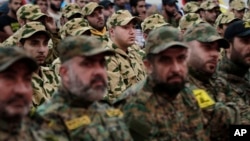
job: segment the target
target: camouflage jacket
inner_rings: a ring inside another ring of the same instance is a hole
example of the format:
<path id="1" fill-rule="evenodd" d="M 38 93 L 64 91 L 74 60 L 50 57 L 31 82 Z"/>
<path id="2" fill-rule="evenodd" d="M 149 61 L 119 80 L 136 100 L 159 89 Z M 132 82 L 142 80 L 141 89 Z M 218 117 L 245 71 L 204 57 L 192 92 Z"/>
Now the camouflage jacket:
<path id="1" fill-rule="evenodd" d="M 217 85 L 219 83 L 225 85 L 222 87 L 226 87 L 229 89 L 227 94 L 226 97 L 225 96 L 227 102 L 233 102 L 237 104 L 240 109 L 241 115 L 241 119 L 242 124 L 249 124 L 250 118 L 250 104 L 249 106 L 250 98 L 250 85 L 249 81 L 245 78 L 245 76 L 248 71 L 248 69 L 245 69 L 241 68 L 233 63 L 229 60 L 224 55 L 218 67 L 218 70 L 217 75 L 219 75 L 218 79 L 216 79 L 217 83 L 216 81 Z"/>
<path id="2" fill-rule="evenodd" d="M 157 141 L 161 140 L 168 141 L 194 141 L 192 140 L 200 141 L 204 141 L 209 140 L 208 136 L 205 132 L 203 124 L 203 115 L 201 110 L 198 105 L 196 100 L 191 91 L 187 86 L 174 98 L 169 98 L 161 96 L 158 92 L 154 91 L 154 83 L 148 78 L 145 80 L 140 82 L 129 89 L 125 93 L 128 97 L 122 109 L 124 112 L 125 121 L 130 130 L 131 135 L 133 136 L 134 140 L 140 140 Z"/>
<path id="3" fill-rule="evenodd" d="M 33 100 L 33 106 L 36 107 L 40 105 L 44 102 L 51 98 L 51 95 L 56 91 L 59 84 L 59 79 L 55 73 L 54 71 L 47 67 L 40 67 L 40 75 L 36 74 L 38 73 L 33 73 L 32 79 L 33 93 L 32 102 Z"/>
<path id="4" fill-rule="evenodd" d="M 0 46 L 1 47 L 16 46 L 17 46 L 18 42 L 18 38 L 21 31 L 21 28 L 19 29 L 12 35 L 3 42 L 2 43 Z"/>
<path id="5" fill-rule="evenodd" d="M 52 98 L 49 102 L 43 105 L 38 108 L 38 113 L 47 119 L 51 121 L 51 123 L 47 125 L 58 133 L 62 132 L 66 132 L 68 138 L 73 141 L 78 141 L 82 140 L 87 141 L 128 141 L 132 140 L 128 130 L 123 120 L 123 114 L 120 110 L 111 108 L 107 105 L 100 102 L 89 103 L 82 99 L 71 94 L 61 87 L 58 92 Z"/>
<path id="6" fill-rule="evenodd" d="M 211 97 L 206 99 L 208 100 L 204 100 L 203 106 L 201 107 L 205 118 L 206 123 L 205 124 L 206 129 L 210 134 L 210 139 L 214 141 L 218 140 L 219 141 L 225 141 L 229 140 L 229 126 L 232 124 L 239 124 L 240 122 L 240 110 L 236 104 L 232 102 L 226 101 L 226 95 L 230 92 L 226 86 L 220 83 L 215 83 L 217 82 L 216 80 L 217 76 L 213 76 L 209 77 L 206 75 L 193 70 L 194 69 L 189 69 L 189 78 L 188 76 L 189 83 L 194 84 L 195 86 L 201 90 L 203 90 L 203 95 L 205 94 Z M 196 98 L 199 96 L 195 94 Z M 201 94 L 202 91 L 200 91 L 200 96 Z"/>
<path id="7" fill-rule="evenodd" d="M 128 53 L 126 53 L 121 49 L 117 47 L 111 42 L 109 42 L 108 47 L 113 48 L 115 52 L 115 55 L 107 58 L 107 62 L 108 80 L 108 95 L 104 98 L 111 102 L 115 100 L 123 92 L 129 87 L 144 79 L 146 74 L 145 75 L 145 70 L 144 65 L 142 59 L 142 55 L 140 54 L 140 50 L 132 46 L 128 48 Z"/>
<path id="8" fill-rule="evenodd" d="M 44 129 L 42 125 L 46 123 L 46 121 L 40 117 L 38 116 L 34 116 L 31 118 L 27 116 L 21 121 L 21 123 L 20 124 L 16 124 L 7 122 L 1 119 L 0 120 L 0 141 L 68 141 L 63 138 L 59 137 L 62 135 L 58 135 L 56 136 L 53 131 L 45 128 Z"/>
<path id="9" fill-rule="evenodd" d="M 243 101 L 238 98 L 244 99 L 242 100 L 246 103 L 244 104 L 250 105 L 250 84 L 247 78 L 245 77 L 248 72 L 248 68 L 244 69 L 230 61 L 226 56 L 223 56 L 223 57 L 218 67 L 219 73 L 218 71 L 218 75 L 219 75 L 226 80 L 227 80 L 228 84 L 228 88 L 229 86 L 232 90 L 232 92 L 230 95 L 226 95 L 228 96 L 228 99 L 235 101 L 239 104 L 241 104 L 237 102 L 242 102 Z"/>

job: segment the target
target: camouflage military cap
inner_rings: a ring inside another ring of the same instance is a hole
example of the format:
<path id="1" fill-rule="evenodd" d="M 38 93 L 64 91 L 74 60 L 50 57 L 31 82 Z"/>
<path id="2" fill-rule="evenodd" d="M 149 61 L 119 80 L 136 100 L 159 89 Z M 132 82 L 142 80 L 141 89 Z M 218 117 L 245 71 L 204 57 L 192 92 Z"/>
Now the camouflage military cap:
<path id="1" fill-rule="evenodd" d="M 127 10 L 119 10 L 117 11 L 110 16 L 107 22 L 107 27 L 110 28 L 116 26 L 122 26 L 127 25 L 130 21 L 135 20 L 137 23 L 139 20 L 139 18 L 137 17 L 132 16 L 130 12 Z"/>
<path id="2" fill-rule="evenodd" d="M 179 28 L 182 30 L 184 30 L 189 29 L 187 28 L 193 25 L 196 24 L 203 22 L 204 21 L 200 18 L 199 14 L 193 13 L 187 13 L 189 14 L 185 14 L 184 17 L 183 15 L 179 22 Z"/>
<path id="3" fill-rule="evenodd" d="M 181 46 L 186 48 L 188 47 L 186 44 L 182 43 L 182 36 L 180 32 L 177 28 L 171 27 L 166 28 L 164 27 L 160 27 L 150 32 L 146 41 L 145 48 L 146 54 L 157 54 L 171 47 L 176 46 Z"/>
<path id="4" fill-rule="evenodd" d="M 150 30 L 155 29 L 153 28 L 157 25 L 165 26 L 163 25 L 169 25 L 169 23 L 166 23 L 163 16 L 159 14 L 154 14 L 150 16 L 145 19 L 144 20 L 141 24 L 142 31 L 145 32 L 146 30 Z"/>
<path id="5" fill-rule="evenodd" d="M 71 20 L 65 23 L 66 24 L 62 26 L 60 30 L 60 34 L 62 39 L 66 37 L 67 36 L 76 36 L 81 35 L 85 32 L 90 30 L 90 28 L 87 20 L 86 20 L 82 18 L 75 18 Z"/>
<path id="6" fill-rule="evenodd" d="M 22 49 L 17 47 L 9 47 L 7 48 L 0 48 L 0 72 L 2 72 L 9 68 L 11 65 L 18 61 L 23 60 L 23 62 L 25 62 L 31 71 L 34 72 L 38 67 L 38 66 L 35 60 Z"/>
<path id="7" fill-rule="evenodd" d="M 192 2 L 188 2 L 184 5 L 183 10 L 185 13 L 195 13 L 199 11 L 200 9 L 199 3 L 198 2 L 190 1 Z"/>
<path id="8" fill-rule="evenodd" d="M 218 34 L 215 28 L 208 23 L 200 23 L 195 25 L 194 25 L 187 30 L 184 34 L 184 41 L 188 42 L 191 41 L 196 40 L 200 42 L 211 42 L 218 41 L 220 47 L 224 48 L 228 48 L 229 46 L 229 44 L 227 40 L 226 40 Z"/>
<path id="9" fill-rule="evenodd" d="M 65 18 L 70 18 L 72 16 L 76 14 L 78 14 L 82 15 L 81 10 L 81 9 L 77 4 L 73 3 L 68 3 L 62 10 L 62 16 L 67 17 Z"/>
<path id="10" fill-rule="evenodd" d="M 103 9 L 103 6 L 99 5 L 97 4 L 99 3 L 93 2 L 89 2 L 89 3 L 85 5 L 82 9 L 82 14 L 84 17 L 89 15 L 92 14 L 92 11 L 93 13 L 96 8 L 100 8 Z"/>
<path id="11" fill-rule="evenodd" d="M 59 53 L 59 57 L 62 63 L 76 56 L 93 56 L 98 54 L 105 53 L 105 55 L 113 55 L 114 53 L 113 49 L 105 48 L 105 45 L 101 43 L 102 42 L 97 39 L 98 38 L 86 36 L 82 35 L 84 36 L 76 36 L 68 37 L 61 41 L 58 47 Z"/>
<path id="12" fill-rule="evenodd" d="M 200 6 L 201 9 L 206 10 L 211 10 L 217 7 L 219 7 L 219 6 L 215 4 L 212 0 L 207 0 L 203 2 L 202 2 Z"/>
<path id="13" fill-rule="evenodd" d="M 225 12 L 227 13 L 221 13 L 217 18 L 215 22 L 216 27 L 222 24 L 228 24 L 232 22 L 233 21 L 238 20 L 240 20 L 236 18 L 234 14 L 235 13 L 229 12 Z"/>
<path id="14" fill-rule="evenodd" d="M 20 32 L 18 41 L 20 42 L 23 39 L 29 38 L 30 37 L 36 33 L 40 32 L 45 34 L 50 37 L 51 37 L 49 33 L 47 32 L 45 27 L 42 23 L 38 22 L 29 22 L 23 26 Z"/>
<path id="15" fill-rule="evenodd" d="M 233 0 L 230 5 L 230 8 L 233 9 L 238 10 L 236 11 L 244 10 L 246 8 L 245 3 L 244 1 L 240 0 Z"/>
<path id="16" fill-rule="evenodd" d="M 28 4 L 24 4 L 26 5 L 21 6 L 18 10 L 16 14 L 18 19 L 24 19 L 33 20 L 31 21 L 36 20 L 43 16 L 46 16 L 46 14 L 42 13 L 38 5 Z"/>

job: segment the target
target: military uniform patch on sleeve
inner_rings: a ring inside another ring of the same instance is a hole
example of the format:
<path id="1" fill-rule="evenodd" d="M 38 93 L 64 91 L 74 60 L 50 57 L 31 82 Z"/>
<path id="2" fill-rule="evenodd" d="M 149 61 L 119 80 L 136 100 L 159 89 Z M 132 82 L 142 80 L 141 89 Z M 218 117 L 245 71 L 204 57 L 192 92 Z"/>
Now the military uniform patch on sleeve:
<path id="1" fill-rule="evenodd" d="M 119 109 L 108 109 L 107 111 L 106 109 L 106 114 L 110 117 L 123 117 L 123 112 Z"/>
<path id="2" fill-rule="evenodd" d="M 68 129 L 71 130 L 75 129 L 81 126 L 85 126 L 90 124 L 91 122 L 90 118 L 87 116 L 84 116 L 77 118 L 67 121 L 65 121 L 65 123 Z"/>
<path id="3" fill-rule="evenodd" d="M 193 91 L 193 92 L 195 96 L 195 97 L 198 102 L 199 107 L 203 109 L 204 108 L 206 108 L 215 104 L 214 100 L 209 96 L 205 90 L 201 89 L 196 89 L 194 90 Z"/>

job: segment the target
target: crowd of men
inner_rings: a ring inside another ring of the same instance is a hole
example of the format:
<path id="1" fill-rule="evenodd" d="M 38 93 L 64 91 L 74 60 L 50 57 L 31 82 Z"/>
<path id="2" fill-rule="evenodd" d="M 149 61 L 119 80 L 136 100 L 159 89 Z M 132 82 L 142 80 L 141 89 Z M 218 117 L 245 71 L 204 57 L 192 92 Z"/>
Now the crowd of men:
<path id="1" fill-rule="evenodd" d="M 66 5 L 62 6 L 64 0 L 35 0 L 24 4 L 24 0 L 8 0 L 8 11 L 1 11 L 0 22 L 0 90 L 0 141 L 81 141 L 178 141 L 229 141 L 230 125 L 250 125 L 250 0 L 246 3 L 242 0 L 229 0 L 229 10 L 222 12 L 218 0 L 208 0 L 188 1 L 183 7 L 179 7 L 176 0 L 162 0 L 162 8 L 148 4 L 146 0 L 116 0 L 112 2 L 108 0 L 83 0 L 67 1 Z"/>

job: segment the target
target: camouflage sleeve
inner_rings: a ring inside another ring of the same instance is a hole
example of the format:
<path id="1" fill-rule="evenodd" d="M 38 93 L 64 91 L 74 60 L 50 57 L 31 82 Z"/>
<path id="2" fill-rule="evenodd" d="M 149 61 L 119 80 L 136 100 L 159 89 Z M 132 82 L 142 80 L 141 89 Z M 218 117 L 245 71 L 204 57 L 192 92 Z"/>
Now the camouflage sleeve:
<path id="1" fill-rule="evenodd" d="M 109 101 L 111 104 L 126 88 L 126 84 L 123 82 L 124 80 L 120 71 L 121 67 L 121 64 L 116 61 L 114 57 L 109 57 L 107 60 L 107 64 L 108 82 L 108 95 L 105 96 L 105 99 Z"/>
<path id="2" fill-rule="evenodd" d="M 55 34 L 51 34 L 52 37 L 48 44 L 49 49 L 49 53 L 47 57 L 45 62 L 47 66 L 51 65 L 54 60 L 58 57 L 59 53 L 58 49 L 57 48 L 58 43 L 59 45 L 60 40 L 61 40 L 59 35 L 56 33 Z"/>

